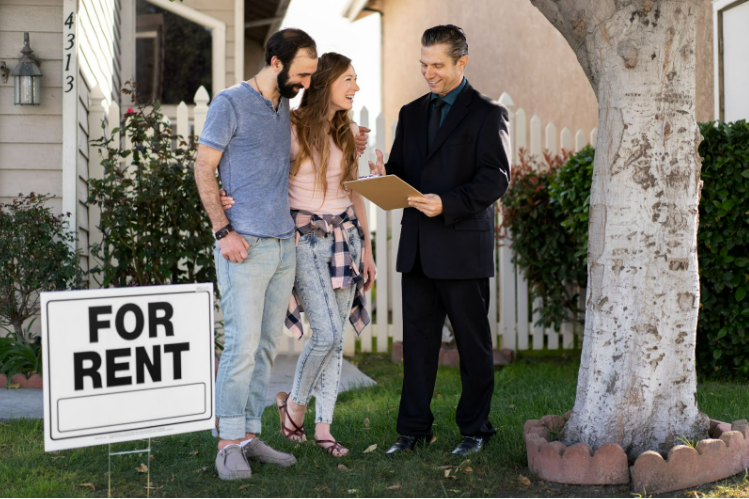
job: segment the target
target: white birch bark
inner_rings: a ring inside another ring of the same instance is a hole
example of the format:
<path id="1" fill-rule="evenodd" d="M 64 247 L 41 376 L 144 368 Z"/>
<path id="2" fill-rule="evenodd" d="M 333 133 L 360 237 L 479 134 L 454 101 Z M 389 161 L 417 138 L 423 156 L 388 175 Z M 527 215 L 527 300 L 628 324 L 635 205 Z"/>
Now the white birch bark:
<path id="1" fill-rule="evenodd" d="M 698 0 L 530 0 L 570 42 L 593 87 L 599 101 L 599 128 L 590 207 L 586 325 L 574 412 L 561 437 L 566 444 L 584 441 L 595 449 L 608 442 L 619 442 L 632 459 L 647 449 L 665 453 L 682 438 L 706 437 L 709 419 L 697 409 L 696 396 L 695 347 L 699 294 L 696 241 L 701 161 L 696 149 L 701 139 L 695 117 L 695 34 Z"/>

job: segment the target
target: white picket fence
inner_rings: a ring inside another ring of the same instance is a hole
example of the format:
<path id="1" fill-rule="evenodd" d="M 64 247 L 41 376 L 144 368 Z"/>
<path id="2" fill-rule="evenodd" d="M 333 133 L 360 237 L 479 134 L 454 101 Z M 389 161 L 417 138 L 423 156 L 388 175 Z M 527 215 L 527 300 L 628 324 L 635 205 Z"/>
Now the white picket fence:
<path id="1" fill-rule="evenodd" d="M 534 326 L 538 315 L 532 311 L 541 305 L 537 298 L 531 305 L 527 282 L 513 263 L 509 242 L 506 238 L 495 250 L 496 277 L 490 280 L 490 319 L 493 347 L 517 350 L 529 350 L 571 348 L 575 345 L 575 336 L 580 330 L 571 320 L 563 324 L 560 331 Z M 389 337 L 394 341 L 402 341 L 401 275 L 394 270 L 401 225 L 402 210 L 383 211 L 367 201 L 367 210 L 376 250 L 376 261 L 378 272 L 374 288 L 376 293 L 368 292 L 367 301 L 373 320 L 359 338 L 361 352 L 387 352 Z M 589 143 L 596 146 L 597 127 L 588 132 L 580 128 L 574 133 L 565 126 L 558 132 L 557 126 L 549 121 L 545 127 L 537 114 L 528 119 L 522 107 L 515 110 L 515 103 L 506 92 L 497 100 L 509 110 L 512 163 L 517 164 L 521 148 L 532 155 L 541 158 L 544 150 L 555 155 L 563 150 L 577 152 Z M 194 105 L 164 106 L 165 119 L 178 135 L 200 134 L 204 125 L 209 103 L 209 95 L 202 86 L 195 94 Z M 360 160 L 360 174 L 368 174 L 368 160 L 375 160 L 375 148 L 387 153 L 390 145 L 385 142 L 386 123 L 382 113 L 373 121 L 366 107 L 351 115 L 358 124 L 371 129 L 370 146 Z M 106 109 L 100 95 L 92 93 L 92 105 L 89 117 L 92 140 L 101 134 L 100 121 L 109 116 L 120 116 L 119 107 L 114 102 Z M 300 352 L 311 332 L 307 325 L 305 337 L 299 342 L 286 330 L 279 350 L 279 354 L 292 354 Z M 344 345 L 344 354 L 351 355 L 355 354 L 357 337 L 348 324 Z M 90 214 L 91 227 L 98 225 L 97 212 Z M 391 138 L 395 135 L 396 122 L 391 125 Z M 582 303 L 585 297 L 585 289 L 580 294 Z M 101 172 L 91 171 L 92 176 Z"/>

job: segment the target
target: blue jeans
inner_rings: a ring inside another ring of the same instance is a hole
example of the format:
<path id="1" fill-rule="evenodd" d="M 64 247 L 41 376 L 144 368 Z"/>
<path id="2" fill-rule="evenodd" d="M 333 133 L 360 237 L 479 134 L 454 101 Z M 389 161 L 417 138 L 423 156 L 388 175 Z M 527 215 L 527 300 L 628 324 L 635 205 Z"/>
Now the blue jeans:
<path id="1" fill-rule="evenodd" d="M 297 266 L 295 286 L 312 330 L 311 337 L 299 357 L 290 398 L 296 403 L 306 406 L 313 394 L 316 398 L 316 423 L 331 423 L 339 387 L 342 359 L 344 333 L 356 290 L 355 286 L 333 290 L 331 282 L 330 264 L 334 248 L 334 236 L 309 233 L 301 237 L 297 246 Z M 361 256 L 361 239 L 355 227 L 345 231 L 352 259 L 359 268 Z"/>
<path id="2" fill-rule="evenodd" d="M 217 276 L 221 292 L 221 305 L 224 316 L 225 343 L 219 366 L 216 385 L 216 401 L 217 429 L 219 438 L 228 440 L 243 439 L 246 433 L 261 433 L 261 418 L 265 404 L 267 387 L 272 366 L 283 331 L 285 316 L 292 290 L 296 265 L 296 254 L 294 238 L 287 239 L 261 238 L 244 236 L 249 244 L 248 257 L 242 263 L 233 263 L 223 257 L 217 243 L 214 252 Z"/>

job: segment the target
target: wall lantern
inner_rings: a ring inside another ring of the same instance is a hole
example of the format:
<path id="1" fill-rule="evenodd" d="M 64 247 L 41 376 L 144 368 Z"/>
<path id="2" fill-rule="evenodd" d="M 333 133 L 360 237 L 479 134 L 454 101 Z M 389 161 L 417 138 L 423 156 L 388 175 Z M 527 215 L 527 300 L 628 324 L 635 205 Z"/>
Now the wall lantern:
<path id="1" fill-rule="evenodd" d="M 39 70 L 40 60 L 34 55 L 29 45 L 29 35 L 26 31 L 24 34 L 24 48 L 21 50 L 22 56 L 18 63 L 11 72 L 14 80 L 14 104 L 19 105 L 40 105 L 40 81 L 43 73 Z"/>

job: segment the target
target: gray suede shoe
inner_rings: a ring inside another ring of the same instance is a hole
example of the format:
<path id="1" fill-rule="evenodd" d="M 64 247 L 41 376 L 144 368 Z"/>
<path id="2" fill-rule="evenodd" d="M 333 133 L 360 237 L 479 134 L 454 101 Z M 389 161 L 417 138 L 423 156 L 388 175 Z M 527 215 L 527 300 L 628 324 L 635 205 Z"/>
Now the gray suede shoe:
<path id="1" fill-rule="evenodd" d="M 231 444 L 219 451 L 216 460 L 216 468 L 220 479 L 229 481 L 230 480 L 248 479 L 252 475 L 250 466 L 240 446 L 236 444 Z"/>
<path id="2" fill-rule="evenodd" d="M 258 437 L 256 435 L 250 442 L 243 446 L 244 455 L 249 460 L 255 460 L 264 463 L 274 464 L 281 467 L 287 467 L 296 463 L 296 458 L 291 454 L 285 453 L 275 450 L 270 447 Z"/>

